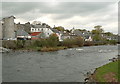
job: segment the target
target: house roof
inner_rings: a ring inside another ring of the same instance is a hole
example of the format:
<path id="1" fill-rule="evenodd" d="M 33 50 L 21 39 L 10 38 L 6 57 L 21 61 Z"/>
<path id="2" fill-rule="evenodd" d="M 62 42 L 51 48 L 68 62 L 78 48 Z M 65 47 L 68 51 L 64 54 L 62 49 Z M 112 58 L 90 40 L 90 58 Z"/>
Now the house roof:
<path id="1" fill-rule="evenodd" d="M 43 26 L 41 25 L 30 25 L 34 28 L 43 28 Z"/>
<path id="2" fill-rule="evenodd" d="M 30 36 L 27 32 L 22 29 L 18 29 L 17 32 L 17 36 Z"/>
<path id="3" fill-rule="evenodd" d="M 62 36 L 70 36 L 70 34 L 68 33 L 63 33 Z"/>
<path id="4" fill-rule="evenodd" d="M 81 36 L 87 38 L 92 35 L 91 34 L 91 33 L 87 31 L 82 31 L 76 30 L 72 32 L 74 33 L 74 34 L 78 36 Z"/>
<path id="5" fill-rule="evenodd" d="M 78 36 L 83 36 L 82 32 L 78 30 L 76 30 L 72 32 L 74 33 L 74 34 Z"/>
<path id="6" fill-rule="evenodd" d="M 58 33 L 60 32 L 56 29 L 50 28 L 54 33 Z"/>
<path id="7" fill-rule="evenodd" d="M 40 34 L 42 32 L 34 32 L 29 35 L 33 36 L 36 36 Z"/>

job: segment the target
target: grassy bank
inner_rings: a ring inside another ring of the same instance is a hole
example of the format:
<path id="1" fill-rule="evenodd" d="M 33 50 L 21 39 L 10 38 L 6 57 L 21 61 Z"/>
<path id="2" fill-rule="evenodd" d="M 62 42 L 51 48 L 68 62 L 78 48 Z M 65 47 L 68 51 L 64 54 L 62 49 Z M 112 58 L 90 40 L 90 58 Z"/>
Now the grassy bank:
<path id="1" fill-rule="evenodd" d="M 46 52 L 51 51 L 55 51 L 64 49 L 69 48 L 73 48 L 85 46 L 101 45 L 106 45 L 102 43 L 102 44 L 98 42 L 96 43 L 95 43 L 91 41 L 84 42 L 86 41 L 82 40 L 84 39 L 80 37 L 77 37 L 69 39 L 70 38 L 65 39 L 61 42 L 60 43 L 57 36 L 53 34 L 54 35 L 49 35 L 51 36 L 45 39 L 33 40 L 20 40 L 12 41 L 12 40 L 10 41 L 4 40 L 2 44 L 3 47 L 9 49 L 18 50 L 22 50 L 26 51 L 24 50 L 35 51 L 41 51 L 45 52 L 46 50 Z"/>
<path id="2" fill-rule="evenodd" d="M 120 82 L 120 72 L 118 71 L 120 68 L 119 66 L 118 68 L 118 64 L 120 64 L 120 59 L 119 61 L 113 62 L 110 63 L 96 69 L 95 73 L 92 75 L 92 78 L 97 82 Z"/>
<path id="3" fill-rule="evenodd" d="M 58 37 L 57 37 L 53 35 L 51 35 L 51 36 L 45 39 L 33 40 L 23 40 L 9 41 L 3 41 L 2 47 L 3 46 L 5 48 L 16 50 L 22 50 L 27 51 L 25 50 L 32 51 L 41 51 L 45 52 L 52 51 L 62 50 L 63 49 L 75 47 L 79 47 L 83 46 L 84 42 L 83 44 L 83 39 L 80 37 L 78 37 L 70 39 L 65 39 L 64 41 L 60 42 L 59 43 Z"/>

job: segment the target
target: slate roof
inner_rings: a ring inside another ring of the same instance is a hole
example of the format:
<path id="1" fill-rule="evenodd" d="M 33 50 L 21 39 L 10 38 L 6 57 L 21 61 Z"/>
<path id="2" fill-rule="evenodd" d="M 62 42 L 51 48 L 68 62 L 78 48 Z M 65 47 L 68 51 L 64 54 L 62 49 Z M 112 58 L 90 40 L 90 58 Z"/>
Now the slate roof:
<path id="1" fill-rule="evenodd" d="M 74 34 L 78 36 L 83 36 L 82 32 L 77 30 L 76 30 L 72 32 L 74 33 Z"/>
<path id="2" fill-rule="evenodd" d="M 54 33 L 58 33 L 60 32 L 56 29 L 50 28 Z"/>
<path id="3" fill-rule="evenodd" d="M 41 25 L 31 25 L 31 27 L 36 28 L 45 28 Z"/>
<path id="4" fill-rule="evenodd" d="M 22 29 L 18 29 L 17 32 L 17 36 L 30 36 L 27 32 Z"/>

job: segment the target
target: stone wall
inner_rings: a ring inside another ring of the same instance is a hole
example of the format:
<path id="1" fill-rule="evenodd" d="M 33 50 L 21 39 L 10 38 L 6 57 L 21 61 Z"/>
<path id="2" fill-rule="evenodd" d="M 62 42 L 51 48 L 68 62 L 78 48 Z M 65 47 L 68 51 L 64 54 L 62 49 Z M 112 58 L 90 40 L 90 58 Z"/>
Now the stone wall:
<path id="1" fill-rule="evenodd" d="M 11 38 L 15 38 L 15 35 L 14 28 L 15 30 L 14 26 L 15 28 L 14 21 L 14 17 L 13 16 L 9 17 L 3 18 L 3 23 L 4 21 L 3 28 L 3 38 L 6 39 Z"/>
<path id="2" fill-rule="evenodd" d="M 2 22 L 0 22 L 0 40 L 1 40 L 3 35 L 1 34 L 3 34 L 2 31 Z"/>
<path id="3" fill-rule="evenodd" d="M 19 24 L 15 24 L 15 31 L 17 31 L 19 29 L 23 29 L 28 33 L 30 33 L 31 28 L 31 24 L 29 22 L 24 24 L 17 23 Z"/>

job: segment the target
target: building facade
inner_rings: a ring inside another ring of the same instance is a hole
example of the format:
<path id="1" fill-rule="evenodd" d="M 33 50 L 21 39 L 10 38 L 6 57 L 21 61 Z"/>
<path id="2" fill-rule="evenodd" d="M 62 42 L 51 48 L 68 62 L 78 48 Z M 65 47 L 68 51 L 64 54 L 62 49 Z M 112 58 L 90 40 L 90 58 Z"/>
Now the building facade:
<path id="1" fill-rule="evenodd" d="M 49 37 L 50 35 L 54 33 L 50 28 L 46 28 L 45 26 L 39 25 L 32 25 L 31 30 L 31 32 L 43 32 L 45 35 L 45 37 Z"/>

